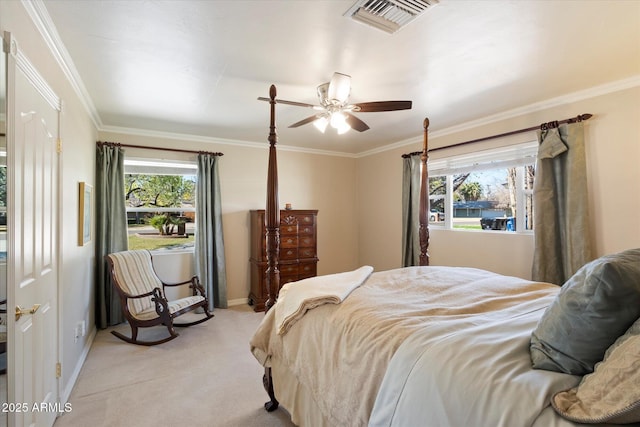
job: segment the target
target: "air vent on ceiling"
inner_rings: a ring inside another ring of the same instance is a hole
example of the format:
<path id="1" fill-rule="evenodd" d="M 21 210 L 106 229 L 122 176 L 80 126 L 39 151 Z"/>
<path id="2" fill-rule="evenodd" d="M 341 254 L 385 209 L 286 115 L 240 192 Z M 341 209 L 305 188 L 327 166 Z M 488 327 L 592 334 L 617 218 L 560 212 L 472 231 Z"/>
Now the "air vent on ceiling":
<path id="1" fill-rule="evenodd" d="M 441 0 L 358 0 L 344 15 L 362 23 L 369 25 L 389 33 L 394 33 L 422 14 L 429 8 L 434 6 Z"/>

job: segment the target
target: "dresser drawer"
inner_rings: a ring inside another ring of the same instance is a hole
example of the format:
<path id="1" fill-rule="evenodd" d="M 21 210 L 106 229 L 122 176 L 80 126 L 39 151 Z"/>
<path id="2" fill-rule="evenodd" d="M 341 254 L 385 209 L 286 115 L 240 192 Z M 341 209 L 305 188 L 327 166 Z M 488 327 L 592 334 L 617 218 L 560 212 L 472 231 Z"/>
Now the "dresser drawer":
<path id="1" fill-rule="evenodd" d="M 285 252 L 285 249 L 296 249 L 298 246 L 298 236 L 294 235 L 290 236 L 280 236 L 280 244 L 279 246 L 281 255 Z M 265 260 L 266 258 L 266 242 L 267 241 L 263 242 L 262 255 Z"/>
<path id="2" fill-rule="evenodd" d="M 311 225 L 300 225 L 298 228 L 298 234 L 303 235 L 315 235 L 315 226 Z"/>
<path id="3" fill-rule="evenodd" d="M 282 277 L 286 275 L 287 276 L 296 276 L 297 278 L 299 271 L 299 266 L 296 262 L 296 264 L 283 264 L 279 266 L 279 270 Z"/>
<path id="4" fill-rule="evenodd" d="M 299 272 L 298 274 L 300 279 L 302 279 L 316 276 L 317 272 L 317 265 L 314 261 L 313 263 L 301 263 L 299 266 Z"/>
<path id="5" fill-rule="evenodd" d="M 282 236 L 287 235 L 294 235 L 298 234 L 298 225 L 296 224 L 281 224 L 280 227 L 280 233 Z"/>
<path id="6" fill-rule="evenodd" d="M 316 242 L 314 238 L 314 236 L 301 235 L 298 239 L 298 246 L 303 247 L 314 247 L 316 246 Z"/>
<path id="7" fill-rule="evenodd" d="M 314 215 L 308 214 L 298 214 L 297 216 L 298 222 L 301 226 L 314 225 Z"/>
<path id="8" fill-rule="evenodd" d="M 300 259 L 307 258 L 315 258 L 316 256 L 316 248 L 314 247 L 310 247 L 306 248 L 302 247 L 298 249 L 298 256 Z"/>
<path id="9" fill-rule="evenodd" d="M 278 267 L 280 274 L 281 281 L 283 276 L 293 276 L 297 277 L 299 274 L 300 264 L 296 262 L 296 263 L 284 264 L 280 264 Z M 263 263 L 262 265 L 257 265 L 256 272 L 262 278 L 266 277 L 267 265 Z"/>
<path id="10" fill-rule="evenodd" d="M 284 247 L 280 249 L 279 256 L 280 260 L 294 260 L 298 258 L 298 249 L 296 248 L 284 248 Z"/>
<path id="11" fill-rule="evenodd" d="M 294 248 L 298 247 L 298 237 L 297 235 L 294 235 L 290 236 L 281 236 L 280 247 L 283 248 Z"/>

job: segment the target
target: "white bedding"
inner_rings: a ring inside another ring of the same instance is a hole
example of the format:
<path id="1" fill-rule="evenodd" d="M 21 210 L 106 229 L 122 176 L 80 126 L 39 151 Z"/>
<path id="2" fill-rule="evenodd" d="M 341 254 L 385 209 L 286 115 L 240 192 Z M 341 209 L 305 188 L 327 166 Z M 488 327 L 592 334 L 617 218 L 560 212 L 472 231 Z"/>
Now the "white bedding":
<path id="1" fill-rule="evenodd" d="M 549 399 L 553 393 L 576 385 L 580 377 L 531 369 L 529 354 L 529 337 L 540 316 L 560 289 L 554 285 L 533 282 L 475 269 L 443 267 L 413 267 L 374 273 L 341 303 L 325 305 L 310 310 L 284 335 L 277 334 L 274 310 L 269 312 L 251 340 L 251 351 L 263 366 L 277 366 L 274 382 L 277 399 L 279 390 L 287 382 L 286 397 L 279 402 L 291 413 L 292 422 L 313 426 L 370 426 L 482 427 L 563 427 L 576 425 L 560 418 L 550 406 Z M 283 378 L 279 386 L 278 371 Z"/>
<path id="2" fill-rule="evenodd" d="M 390 426 L 450 426 L 499 427 L 534 426 L 555 392 L 575 386 L 581 378 L 565 374 L 532 369 L 529 354 L 530 335 L 543 311 L 554 297 L 551 295 L 470 320 L 459 321 L 452 332 L 451 325 L 441 324 L 416 332 L 403 342 L 390 362 L 373 410 L 369 425 L 373 427 Z M 557 425 L 575 425 L 561 422 Z M 548 421 L 542 426 L 550 427 Z"/>

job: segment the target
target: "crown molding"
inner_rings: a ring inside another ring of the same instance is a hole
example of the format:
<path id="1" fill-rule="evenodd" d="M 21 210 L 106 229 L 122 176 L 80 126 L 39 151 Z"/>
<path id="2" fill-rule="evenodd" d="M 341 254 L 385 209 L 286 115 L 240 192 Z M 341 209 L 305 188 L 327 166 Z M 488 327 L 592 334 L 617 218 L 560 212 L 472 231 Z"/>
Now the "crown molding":
<path id="1" fill-rule="evenodd" d="M 88 113 L 96 128 L 102 127 L 102 122 L 95 106 L 76 68 L 72 59 L 60 37 L 43 1 L 41 0 L 22 0 L 20 1 L 43 38 L 54 58 L 59 65 L 70 84 Z"/>
<path id="2" fill-rule="evenodd" d="M 475 120 L 470 121 L 457 125 L 428 133 L 430 138 L 435 138 L 471 129 L 520 116 L 536 112 L 558 106 L 564 105 L 607 94 L 640 86 L 640 75 L 635 75 L 628 78 L 596 86 L 539 102 L 516 108 Z M 360 158 L 408 146 L 413 146 L 423 141 L 423 135 L 420 135 L 378 148 L 358 153 L 355 157 Z"/>
<path id="3" fill-rule="evenodd" d="M 137 136 L 170 139 L 174 140 L 187 141 L 211 144 L 224 145 L 239 147 L 265 149 L 269 149 L 269 144 L 265 142 L 257 142 L 238 140 L 210 137 L 192 134 L 176 133 L 135 128 L 112 126 L 103 126 L 98 130 L 101 132 L 106 132 Z M 356 158 L 357 154 L 326 150 L 298 147 L 277 143 L 278 151 L 297 152 L 311 154 L 341 157 Z"/>

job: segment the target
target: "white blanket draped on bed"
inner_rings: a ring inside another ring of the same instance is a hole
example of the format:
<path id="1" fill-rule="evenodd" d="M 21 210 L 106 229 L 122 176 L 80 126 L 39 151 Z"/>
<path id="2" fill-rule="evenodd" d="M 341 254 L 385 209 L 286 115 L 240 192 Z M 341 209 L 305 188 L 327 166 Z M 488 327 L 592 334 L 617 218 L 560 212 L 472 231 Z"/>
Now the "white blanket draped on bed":
<path id="1" fill-rule="evenodd" d="M 313 277 L 295 282 L 287 283 L 280 289 L 277 303 L 274 307 L 278 334 L 282 335 L 309 310 L 327 303 L 339 304 L 356 288 L 364 283 L 373 271 L 373 266 L 363 266 L 358 269 L 347 272 Z"/>
<path id="2" fill-rule="evenodd" d="M 315 418 L 300 412 L 295 401 L 280 401 L 291 414 L 294 424 L 304 419 L 312 426 L 367 426 L 375 406 L 371 422 L 376 425 L 482 426 L 529 427 L 542 413 L 545 418 L 557 419 L 548 412 L 550 394 L 577 384 L 578 377 L 529 369 L 528 337 L 540 316 L 560 289 L 554 285 L 532 282 L 476 269 L 443 267 L 412 267 L 374 273 L 340 304 L 326 304 L 309 311 L 284 335 L 277 335 L 274 310 L 268 313 L 251 340 L 251 352 L 265 366 L 271 366 L 272 359 L 286 368 L 306 392 L 319 413 Z M 278 378 L 274 376 L 274 384 L 278 398 Z"/>

